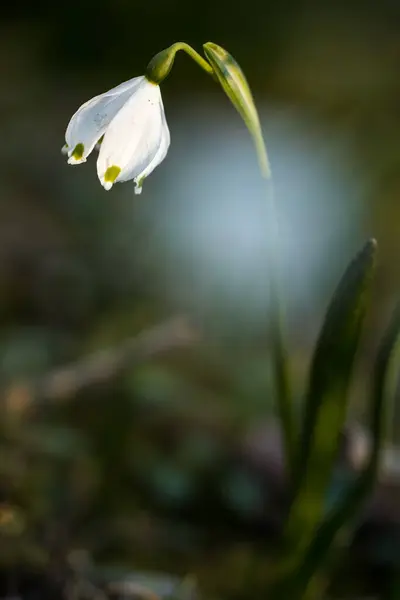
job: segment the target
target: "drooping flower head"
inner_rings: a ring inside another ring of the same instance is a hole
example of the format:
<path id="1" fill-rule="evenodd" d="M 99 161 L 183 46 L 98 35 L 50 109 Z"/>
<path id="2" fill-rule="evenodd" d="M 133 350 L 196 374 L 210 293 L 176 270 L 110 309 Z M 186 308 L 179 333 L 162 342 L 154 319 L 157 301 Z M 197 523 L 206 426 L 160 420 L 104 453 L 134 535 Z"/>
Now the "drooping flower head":
<path id="1" fill-rule="evenodd" d="M 135 181 L 135 192 L 140 194 L 144 179 L 159 165 L 166 156 L 170 143 L 170 135 L 166 119 L 159 85 L 145 76 L 140 76 L 123 83 L 107 92 L 97 96 L 82 105 L 71 118 L 65 134 L 66 145 L 64 149 L 68 155 L 68 164 L 79 164 L 84 162 L 98 143 L 102 140 L 97 163 L 97 171 L 100 182 L 107 191 L 114 183 L 131 180 Z"/>
<path id="2" fill-rule="evenodd" d="M 218 45 L 210 42 L 204 44 L 204 50 L 208 61 L 203 58 L 190 46 L 183 42 L 177 42 L 154 56 L 148 65 L 144 76 L 137 77 L 125 82 L 105 93 L 93 98 L 81 106 L 72 117 L 68 125 L 65 136 L 66 142 L 63 151 L 68 154 L 68 163 L 79 164 L 86 161 L 87 157 L 95 147 L 99 147 L 99 154 L 97 162 L 97 171 L 100 182 L 106 190 L 110 190 L 114 183 L 131 180 L 135 181 L 135 192 L 140 194 L 144 179 L 162 162 L 166 155 L 170 144 L 170 135 L 166 119 L 159 85 L 169 74 L 174 63 L 176 53 L 180 50 L 184 51 L 205 71 L 220 83 L 246 124 L 254 140 L 262 172 L 266 178 L 270 178 L 270 169 L 257 111 L 249 87 L 242 71 L 231 55 Z"/>

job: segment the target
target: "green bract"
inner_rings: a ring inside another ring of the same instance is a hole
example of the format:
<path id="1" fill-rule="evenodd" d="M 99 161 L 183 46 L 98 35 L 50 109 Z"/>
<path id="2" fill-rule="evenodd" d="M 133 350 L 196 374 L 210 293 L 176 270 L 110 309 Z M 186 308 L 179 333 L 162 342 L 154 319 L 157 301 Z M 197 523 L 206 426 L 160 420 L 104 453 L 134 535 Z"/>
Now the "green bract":
<path id="1" fill-rule="evenodd" d="M 269 163 L 263 138 L 258 114 L 251 91 L 245 76 L 239 65 L 231 55 L 224 49 L 216 44 L 208 41 L 204 46 L 204 51 L 207 58 L 212 67 L 216 77 L 234 106 L 244 121 L 252 136 L 256 146 L 262 172 L 265 177 L 270 178 L 271 174 Z"/>

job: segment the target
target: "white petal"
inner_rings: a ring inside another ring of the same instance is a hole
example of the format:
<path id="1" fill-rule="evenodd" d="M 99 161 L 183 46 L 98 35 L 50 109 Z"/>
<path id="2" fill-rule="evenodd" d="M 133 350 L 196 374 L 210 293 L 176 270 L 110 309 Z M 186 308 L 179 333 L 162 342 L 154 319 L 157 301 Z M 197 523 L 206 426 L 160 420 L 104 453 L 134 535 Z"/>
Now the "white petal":
<path id="1" fill-rule="evenodd" d="M 169 145 L 169 132 L 166 125 L 159 86 L 144 80 L 117 114 L 111 122 L 104 136 L 97 163 L 98 176 L 102 185 L 108 189 L 110 181 L 105 181 L 105 176 L 108 170 L 112 168 L 119 169 L 119 173 L 112 182 L 123 181 L 133 179 L 145 171 L 156 157 L 161 145 Z"/>
<path id="2" fill-rule="evenodd" d="M 102 136 L 113 118 L 139 86 L 145 78 L 142 76 L 137 77 L 125 82 L 103 94 L 97 96 L 82 105 L 72 117 L 68 125 L 65 136 L 69 159 L 69 164 L 75 164 L 86 161 L 86 158 L 91 152 L 98 141 Z M 82 143 L 81 153 L 82 157 L 74 158 L 74 149 Z"/>
<path id="3" fill-rule="evenodd" d="M 170 144 L 170 134 L 166 120 L 161 98 L 160 97 L 161 102 L 159 107 L 161 119 L 160 132 L 158 143 L 152 158 L 149 156 L 144 155 L 142 165 L 138 160 L 132 161 L 132 167 L 129 169 L 125 169 L 123 173 L 121 172 L 118 178 L 119 182 L 127 181 L 132 179 L 139 180 L 148 176 L 165 157 Z"/>
<path id="4" fill-rule="evenodd" d="M 153 159 L 142 172 L 134 177 L 135 187 L 135 194 L 140 194 L 142 190 L 143 180 L 150 175 L 155 168 L 163 161 L 168 151 L 170 143 L 170 134 L 168 126 L 166 120 L 164 111 L 162 106 L 162 119 L 163 125 L 162 136 L 160 144 L 158 150 L 155 155 Z"/>

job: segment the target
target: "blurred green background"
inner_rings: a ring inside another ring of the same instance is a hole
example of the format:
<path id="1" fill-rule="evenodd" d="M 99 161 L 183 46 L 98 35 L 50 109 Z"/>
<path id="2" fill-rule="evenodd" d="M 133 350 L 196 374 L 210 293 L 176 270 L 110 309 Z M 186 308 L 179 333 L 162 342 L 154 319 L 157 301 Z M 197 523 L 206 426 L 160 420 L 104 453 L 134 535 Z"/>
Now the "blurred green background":
<path id="1" fill-rule="evenodd" d="M 284 484 L 271 388 L 268 337 L 268 220 L 255 155 L 245 128 L 219 87 L 185 55 L 179 55 L 161 90 L 172 139 L 169 155 L 145 183 L 142 196 L 134 196 L 132 183 L 116 186 L 106 194 L 97 180 L 94 157 L 81 167 L 70 168 L 61 153 L 66 125 L 79 104 L 143 72 L 152 56 L 175 41 L 186 41 L 199 51 L 204 42 L 213 41 L 225 47 L 239 61 L 253 89 L 267 141 L 275 182 L 280 222 L 279 254 L 285 293 L 292 368 L 297 378 L 296 399 L 301 400 L 305 372 L 323 313 L 336 282 L 352 254 L 371 234 L 379 240 L 379 264 L 374 298 L 353 391 L 351 419 L 362 421 L 367 380 L 378 336 L 400 291 L 399 255 L 400 251 L 400 7 L 394 2 L 204 2 L 151 2 L 87 0 L 83 3 L 25 2 L 4 5 L 0 19 L 1 130 L 0 161 L 0 360 L 4 418 L 0 428 L 0 586 L 4 593 L 54 594 L 61 582 L 133 581 L 163 595 L 193 597 L 195 583 L 205 596 L 249 597 L 243 584 L 251 560 L 268 566 L 269 547 L 280 529 Z M 20 386 L 103 349 L 116 348 L 141 332 L 176 315 L 187 315 L 201 333 L 201 340 L 183 348 L 173 348 L 94 381 L 61 398 Z M 400 555 L 398 479 L 391 477 L 360 521 L 359 550 L 340 584 L 346 592 L 377 589 Z M 333 494 L 354 468 L 355 434 L 344 441 L 342 470 Z M 389 441 L 399 442 L 400 410 Z M 30 407 L 21 417 L 20 404 Z"/>

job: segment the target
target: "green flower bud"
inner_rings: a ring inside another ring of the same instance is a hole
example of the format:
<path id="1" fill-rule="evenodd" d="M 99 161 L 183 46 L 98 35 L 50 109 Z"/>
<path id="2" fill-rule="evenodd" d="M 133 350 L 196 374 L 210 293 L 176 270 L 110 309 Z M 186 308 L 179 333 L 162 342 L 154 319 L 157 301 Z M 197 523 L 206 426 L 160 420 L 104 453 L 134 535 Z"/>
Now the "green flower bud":
<path id="1" fill-rule="evenodd" d="M 168 76 L 172 68 L 177 50 L 176 45 L 173 45 L 166 49 L 165 49 L 154 56 L 148 65 L 145 74 L 148 80 L 158 85 Z"/>
<path id="2" fill-rule="evenodd" d="M 242 118 L 252 136 L 255 143 L 263 175 L 268 178 L 270 177 L 270 168 L 263 138 L 258 114 L 250 88 L 243 72 L 238 64 L 235 60 L 226 50 L 214 43 L 208 41 L 203 47 L 206 56 L 213 69 L 215 75 L 225 92 Z"/>

